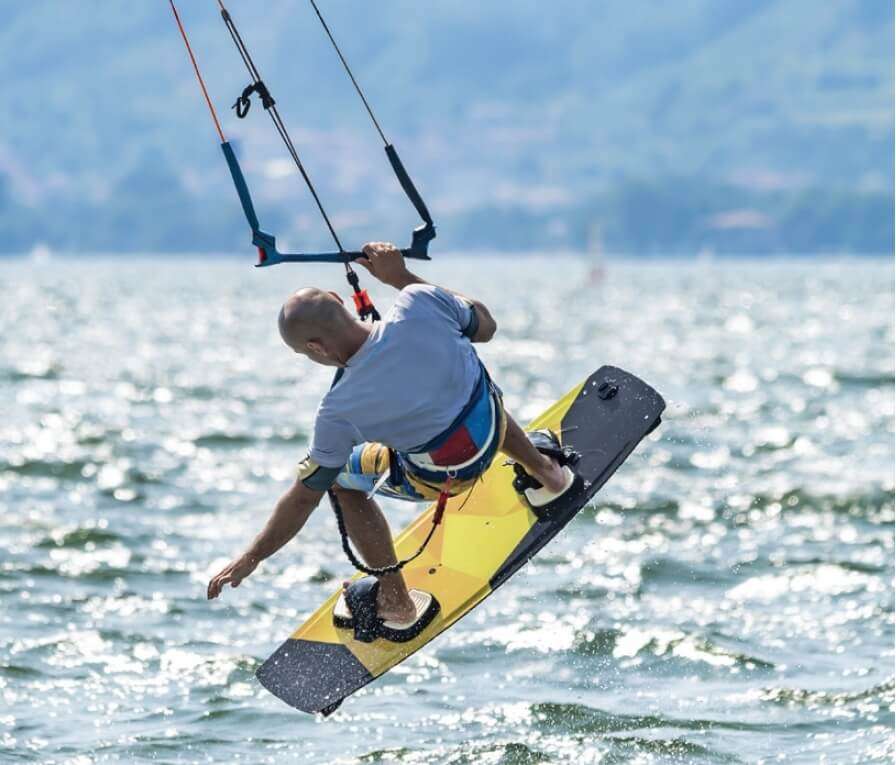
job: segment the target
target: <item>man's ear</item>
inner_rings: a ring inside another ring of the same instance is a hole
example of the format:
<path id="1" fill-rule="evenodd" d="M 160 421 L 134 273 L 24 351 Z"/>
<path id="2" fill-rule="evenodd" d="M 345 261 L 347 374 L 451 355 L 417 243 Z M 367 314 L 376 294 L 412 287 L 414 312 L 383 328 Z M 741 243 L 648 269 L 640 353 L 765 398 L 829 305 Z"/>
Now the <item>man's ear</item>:
<path id="1" fill-rule="evenodd" d="M 321 356 L 328 357 L 326 350 L 322 344 L 316 340 L 308 340 L 305 345 L 306 349 L 315 354 Z"/>

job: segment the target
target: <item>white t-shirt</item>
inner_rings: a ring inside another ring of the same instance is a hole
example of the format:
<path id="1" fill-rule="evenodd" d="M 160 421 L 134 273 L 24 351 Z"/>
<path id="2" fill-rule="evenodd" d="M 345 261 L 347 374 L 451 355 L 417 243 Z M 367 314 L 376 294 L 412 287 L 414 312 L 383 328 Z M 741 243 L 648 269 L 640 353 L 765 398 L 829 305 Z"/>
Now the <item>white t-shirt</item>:
<path id="1" fill-rule="evenodd" d="M 338 380 L 322 400 L 317 410 L 309 457 L 315 464 L 327 468 L 341 468 L 347 461 L 354 446 L 367 441 L 382 443 L 398 451 L 408 451 L 433 439 L 449 427 L 467 403 L 480 376 L 480 361 L 472 344 L 464 333 L 474 320 L 472 305 L 441 288 L 424 284 L 414 284 L 403 289 L 382 321 L 377 324 L 359 350 L 351 357 Z"/>

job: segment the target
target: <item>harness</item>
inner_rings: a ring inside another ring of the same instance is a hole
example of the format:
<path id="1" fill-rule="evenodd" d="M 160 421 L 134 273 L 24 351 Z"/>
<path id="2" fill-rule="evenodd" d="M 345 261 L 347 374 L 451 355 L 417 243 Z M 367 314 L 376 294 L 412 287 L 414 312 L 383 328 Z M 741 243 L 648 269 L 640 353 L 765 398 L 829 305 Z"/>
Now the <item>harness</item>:
<path id="1" fill-rule="evenodd" d="M 352 564 L 361 572 L 377 577 L 400 570 L 423 553 L 442 520 L 448 499 L 469 487 L 471 492 L 477 478 L 491 463 L 503 439 L 506 422 L 500 390 L 492 381 L 482 365 L 480 377 L 469 400 L 458 416 L 446 430 L 425 444 L 403 453 L 390 450 L 389 480 L 393 485 L 408 484 L 424 498 L 427 494 L 438 497 L 429 531 L 415 553 L 393 565 L 376 568 L 366 566 L 355 554 L 351 547 L 338 497 L 331 488 L 327 493 L 336 517 L 344 552 Z"/>
<path id="2" fill-rule="evenodd" d="M 399 466 L 412 483 L 416 480 L 430 488 L 441 490 L 447 484 L 462 484 L 475 479 L 490 465 L 500 445 L 503 434 L 504 417 L 500 391 L 490 378 L 485 368 L 481 366 L 480 376 L 467 403 L 459 414 L 447 429 L 426 443 L 405 452 L 395 452 L 393 463 Z"/>

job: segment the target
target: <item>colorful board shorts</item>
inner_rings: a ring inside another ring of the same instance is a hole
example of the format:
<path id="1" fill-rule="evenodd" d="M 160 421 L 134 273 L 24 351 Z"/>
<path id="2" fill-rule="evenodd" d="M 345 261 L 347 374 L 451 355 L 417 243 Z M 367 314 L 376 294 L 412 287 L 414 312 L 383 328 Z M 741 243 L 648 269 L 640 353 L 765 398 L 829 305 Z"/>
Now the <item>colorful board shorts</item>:
<path id="1" fill-rule="evenodd" d="M 448 429 L 432 440 L 406 452 L 397 452 L 382 444 L 369 442 L 356 446 L 343 469 L 331 480 L 342 488 L 412 501 L 434 500 L 445 489 L 452 495 L 461 493 L 472 486 L 491 464 L 503 440 L 506 428 L 506 419 L 500 390 L 491 380 L 483 367 L 481 376 L 468 403 Z M 300 468 L 299 475 L 311 488 L 322 488 L 323 483 L 315 484 L 316 475 L 325 471 L 320 468 L 310 473 L 307 461 Z M 328 480 L 326 476 L 321 476 L 324 483 Z"/>

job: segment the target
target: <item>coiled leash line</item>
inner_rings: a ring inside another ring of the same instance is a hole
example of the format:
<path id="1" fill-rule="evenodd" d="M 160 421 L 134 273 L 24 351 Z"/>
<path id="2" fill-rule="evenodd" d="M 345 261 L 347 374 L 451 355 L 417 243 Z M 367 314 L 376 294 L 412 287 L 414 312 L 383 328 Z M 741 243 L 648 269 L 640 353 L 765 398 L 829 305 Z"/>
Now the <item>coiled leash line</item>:
<path id="1" fill-rule="evenodd" d="M 415 553 L 406 558 L 388 566 L 380 567 L 370 567 L 363 563 L 352 550 L 344 519 L 343 510 L 335 492 L 332 488 L 327 491 L 328 497 L 335 515 L 342 542 L 343 551 L 354 567 L 363 573 L 377 577 L 400 571 L 408 564 L 420 556 L 425 550 L 436 530 L 442 521 L 448 500 L 450 496 L 450 480 L 439 495 L 433 517 L 432 523 L 427 535 Z M 475 482 L 470 488 L 464 501 L 458 509 L 458 513 L 463 509 L 469 500 L 476 486 Z"/>

